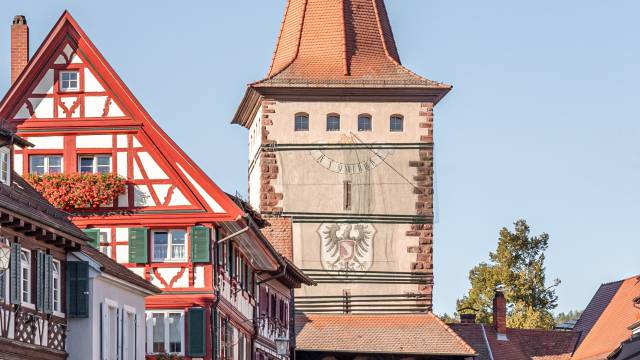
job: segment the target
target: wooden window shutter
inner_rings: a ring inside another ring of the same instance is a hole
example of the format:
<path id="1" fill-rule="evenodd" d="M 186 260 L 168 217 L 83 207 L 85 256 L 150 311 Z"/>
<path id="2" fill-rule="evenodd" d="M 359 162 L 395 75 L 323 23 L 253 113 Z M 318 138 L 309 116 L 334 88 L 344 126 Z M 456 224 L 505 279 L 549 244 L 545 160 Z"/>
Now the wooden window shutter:
<path id="1" fill-rule="evenodd" d="M 229 260 L 231 265 L 230 266 L 230 276 L 231 278 L 235 277 L 236 273 L 237 260 L 236 255 L 236 250 L 234 246 L 230 246 L 230 258 Z"/>
<path id="2" fill-rule="evenodd" d="M 215 232 L 215 236 L 214 236 L 216 244 L 218 251 L 218 265 L 223 266 L 225 262 L 225 253 L 224 255 L 225 244 L 223 243 L 219 243 L 220 237 L 220 231 L 218 230 L 214 230 Z"/>
<path id="3" fill-rule="evenodd" d="M 75 318 L 84 318 L 88 317 L 89 307 L 88 270 L 88 263 L 80 261 L 69 261 L 67 264 L 67 316 Z"/>
<path id="4" fill-rule="evenodd" d="M 202 226 L 195 226 L 191 228 L 190 234 L 191 244 L 191 262 L 195 263 L 197 262 L 201 263 L 205 263 L 210 262 L 210 241 L 211 237 L 209 228 Z"/>
<path id="5" fill-rule="evenodd" d="M 187 313 L 188 333 L 188 355 L 193 357 L 197 356 L 201 357 L 206 355 L 205 326 L 205 312 L 204 308 L 189 308 Z"/>
<path id="6" fill-rule="evenodd" d="M 96 229 L 83 229 L 83 231 L 91 240 L 88 244 L 97 249 L 99 248 L 100 230 Z"/>
<path id="7" fill-rule="evenodd" d="M 130 228 L 129 231 L 128 245 L 129 253 L 129 263 L 148 263 L 148 254 L 147 243 L 148 245 L 147 228 Z"/>
<path id="8" fill-rule="evenodd" d="M 46 289 L 45 288 L 46 277 L 45 272 L 45 252 L 41 250 L 37 250 L 36 257 L 36 309 L 40 311 L 44 311 L 45 293 Z"/>
<path id="9" fill-rule="evenodd" d="M 227 273 L 229 273 L 230 275 L 231 269 L 231 264 L 233 260 L 232 255 L 232 249 L 231 242 L 227 240 L 224 244 L 226 257 L 226 262 L 225 266 Z"/>
<path id="10" fill-rule="evenodd" d="M 21 245 L 17 243 L 12 243 L 10 251 L 10 304 L 20 304 L 21 302 L 22 285 L 21 272 Z"/>
<path id="11" fill-rule="evenodd" d="M 45 253 L 44 280 L 44 312 L 48 314 L 52 313 L 53 307 L 53 256 Z"/>

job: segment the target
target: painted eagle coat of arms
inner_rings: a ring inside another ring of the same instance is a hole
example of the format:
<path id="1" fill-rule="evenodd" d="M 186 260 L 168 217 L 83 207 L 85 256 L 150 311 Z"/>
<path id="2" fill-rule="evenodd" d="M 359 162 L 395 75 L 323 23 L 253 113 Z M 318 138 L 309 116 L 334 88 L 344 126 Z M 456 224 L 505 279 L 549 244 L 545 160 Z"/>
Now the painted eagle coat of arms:
<path id="1" fill-rule="evenodd" d="M 326 270 L 349 271 L 366 271 L 370 269 L 373 263 L 373 241 L 376 230 L 371 224 L 332 224 L 322 224 L 318 230 L 321 240 L 321 257 L 322 265 Z"/>

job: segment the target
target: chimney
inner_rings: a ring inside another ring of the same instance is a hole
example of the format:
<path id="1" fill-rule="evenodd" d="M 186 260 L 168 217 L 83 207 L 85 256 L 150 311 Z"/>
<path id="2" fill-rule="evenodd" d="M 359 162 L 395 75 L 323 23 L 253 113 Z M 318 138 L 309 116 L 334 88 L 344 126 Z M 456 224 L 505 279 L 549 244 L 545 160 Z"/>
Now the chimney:
<path id="1" fill-rule="evenodd" d="M 11 83 L 12 85 L 27 65 L 29 58 L 29 31 L 26 19 L 26 17 L 22 15 L 16 15 L 13 20 L 11 28 Z"/>
<path id="2" fill-rule="evenodd" d="M 460 314 L 460 322 L 463 324 L 475 324 L 476 320 L 476 315 L 473 313 L 469 313 L 465 314 Z"/>
<path id="3" fill-rule="evenodd" d="M 507 329 L 506 324 L 507 317 L 506 310 L 506 299 L 502 290 L 496 290 L 495 295 L 493 301 L 493 326 L 495 331 L 497 335 L 497 339 L 504 341 L 508 340 L 506 334 Z"/>

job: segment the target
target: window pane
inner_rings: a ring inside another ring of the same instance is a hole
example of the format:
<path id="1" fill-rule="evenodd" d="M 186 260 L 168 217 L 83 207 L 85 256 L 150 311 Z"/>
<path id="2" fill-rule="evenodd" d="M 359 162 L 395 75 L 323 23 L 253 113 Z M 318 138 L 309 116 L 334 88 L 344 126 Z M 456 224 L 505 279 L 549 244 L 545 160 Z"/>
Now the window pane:
<path id="1" fill-rule="evenodd" d="M 327 131 L 339 131 L 340 129 L 340 117 L 335 115 L 331 115 L 327 117 Z"/>
<path id="2" fill-rule="evenodd" d="M 358 119 L 358 131 L 371 131 L 371 118 L 367 116 L 360 116 Z"/>
<path id="3" fill-rule="evenodd" d="M 0 271 L 0 298 L 3 299 L 6 297 L 6 274 L 6 270 L 4 271 Z"/>
<path id="4" fill-rule="evenodd" d="M 172 259 L 185 259 L 185 242 L 186 230 L 172 230 L 171 234 L 172 254 Z"/>
<path id="5" fill-rule="evenodd" d="M 181 352 L 181 331 L 180 324 L 181 314 L 172 313 L 174 314 L 169 314 L 170 323 L 169 326 L 169 333 L 170 337 L 169 352 L 175 353 L 177 352 Z"/>
<path id="6" fill-rule="evenodd" d="M 48 173 L 61 173 L 62 171 L 62 157 L 60 156 L 49 156 L 48 159 Z"/>
<path id="7" fill-rule="evenodd" d="M 308 131 L 309 129 L 309 119 L 307 115 L 296 115 L 295 118 L 295 131 Z"/>
<path id="8" fill-rule="evenodd" d="M 111 171 L 111 156 L 109 156 L 102 155 L 96 157 L 97 168 L 97 172 L 100 173 L 107 173 Z"/>
<path id="9" fill-rule="evenodd" d="M 394 116 L 390 118 L 390 131 L 393 132 L 402 132 L 403 130 L 403 117 Z"/>
<path id="10" fill-rule="evenodd" d="M 45 172 L 45 157 L 43 156 L 35 156 L 31 155 L 29 159 L 30 161 L 30 173 L 35 174 L 44 174 Z"/>
<path id="11" fill-rule="evenodd" d="M 167 258 L 168 242 L 168 232 L 153 232 L 153 252 L 155 260 L 163 260 Z"/>
<path id="12" fill-rule="evenodd" d="M 159 353 L 165 352 L 165 329 L 164 318 L 165 318 L 164 314 L 153 314 L 153 352 L 156 353 L 161 352 Z"/>
<path id="13" fill-rule="evenodd" d="M 83 173 L 93 173 L 93 157 L 81 157 L 79 162 L 80 164 L 80 172 Z"/>

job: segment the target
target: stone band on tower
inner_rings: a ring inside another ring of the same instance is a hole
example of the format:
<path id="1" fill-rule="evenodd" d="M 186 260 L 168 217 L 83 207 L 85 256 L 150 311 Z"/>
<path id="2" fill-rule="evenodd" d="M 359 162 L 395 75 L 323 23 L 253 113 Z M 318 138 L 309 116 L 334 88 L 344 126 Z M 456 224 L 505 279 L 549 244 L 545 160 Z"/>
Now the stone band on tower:
<path id="1" fill-rule="evenodd" d="M 249 128 L 249 202 L 267 218 L 290 217 L 291 222 L 273 220 L 274 227 L 291 224 L 289 229 L 274 228 L 271 234 L 291 232 L 293 237 L 289 243 L 274 235 L 276 245 L 319 283 L 318 287 L 302 289 L 297 295 L 299 309 L 311 312 L 401 312 L 430 310 L 433 279 L 432 253 L 433 225 L 433 108 L 450 90 L 451 86 L 423 78 L 402 67 L 383 0 L 289 0 L 267 79 L 250 84 L 232 122 Z"/>

